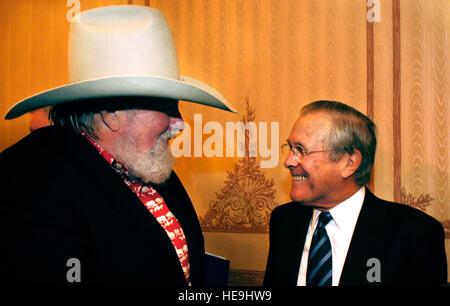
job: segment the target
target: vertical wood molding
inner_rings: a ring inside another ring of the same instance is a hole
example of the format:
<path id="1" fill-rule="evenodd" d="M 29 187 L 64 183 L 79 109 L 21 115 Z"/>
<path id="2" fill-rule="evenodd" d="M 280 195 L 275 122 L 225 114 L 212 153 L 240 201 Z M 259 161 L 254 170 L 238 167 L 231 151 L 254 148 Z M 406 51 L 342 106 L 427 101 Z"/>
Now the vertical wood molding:
<path id="1" fill-rule="evenodd" d="M 366 43 L 367 55 L 366 60 L 367 78 L 366 83 L 367 81 L 367 115 L 372 121 L 374 118 L 374 23 L 366 20 Z"/>
<path id="2" fill-rule="evenodd" d="M 400 25 L 400 0 L 392 0 L 393 36 L 393 136 L 393 142 L 394 158 L 393 162 L 394 170 L 394 201 L 400 201 L 401 197 L 401 119 L 401 48 Z"/>
<path id="3" fill-rule="evenodd" d="M 145 6 L 149 6 L 150 8 L 150 0 L 145 0 L 144 3 Z M 127 3 L 128 1 L 128 5 L 132 5 L 133 4 L 133 0 L 128 0 Z"/>
<path id="4" fill-rule="evenodd" d="M 367 115 L 373 122 L 374 118 L 374 65 L 374 23 L 366 20 L 366 71 L 366 80 L 367 94 L 366 98 L 367 108 Z M 368 186 L 371 191 L 374 192 L 374 178 L 373 180 L 374 172 L 373 168 L 371 178 Z"/>

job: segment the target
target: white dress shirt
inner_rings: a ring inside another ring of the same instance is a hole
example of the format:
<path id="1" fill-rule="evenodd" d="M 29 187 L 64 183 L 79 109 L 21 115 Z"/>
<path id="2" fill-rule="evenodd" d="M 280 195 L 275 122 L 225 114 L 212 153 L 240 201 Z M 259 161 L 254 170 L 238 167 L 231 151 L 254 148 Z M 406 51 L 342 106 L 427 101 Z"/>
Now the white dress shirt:
<path id="1" fill-rule="evenodd" d="M 333 219 L 327 224 L 325 228 L 329 237 L 332 249 L 332 286 L 337 286 L 339 282 L 345 260 L 354 230 L 365 196 L 365 187 L 362 187 L 349 198 L 331 209 L 329 211 Z M 318 222 L 318 217 L 321 212 L 320 210 L 314 209 L 313 215 L 308 228 L 301 260 L 297 284 L 299 286 L 305 286 L 309 251 L 313 234 Z"/>

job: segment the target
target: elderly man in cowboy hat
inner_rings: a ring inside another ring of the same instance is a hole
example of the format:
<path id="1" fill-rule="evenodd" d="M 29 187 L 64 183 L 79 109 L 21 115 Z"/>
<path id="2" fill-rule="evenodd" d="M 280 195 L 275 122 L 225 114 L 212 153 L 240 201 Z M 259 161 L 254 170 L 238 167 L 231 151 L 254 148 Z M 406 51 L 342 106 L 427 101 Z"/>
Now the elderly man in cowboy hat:
<path id="1" fill-rule="evenodd" d="M 51 105 L 50 116 L 52 126 L 38 129 L 0 154 L 1 182 L 0 221 L 2 242 L 0 280 L 1 285 L 182 285 L 201 285 L 203 281 L 204 242 L 197 216 L 186 192 L 172 169 L 173 161 L 168 142 L 182 127 L 181 115 L 178 111 L 178 100 L 186 100 L 234 112 L 234 110 L 220 94 L 207 85 L 193 79 L 179 75 L 177 58 L 170 29 L 161 11 L 147 7 L 126 5 L 99 8 L 82 12 L 79 22 L 71 24 L 69 43 L 69 60 L 70 84 L 39 93 L 16 104 L 6 113 L 6 119 L 12 119 L 30 111 Z"/>

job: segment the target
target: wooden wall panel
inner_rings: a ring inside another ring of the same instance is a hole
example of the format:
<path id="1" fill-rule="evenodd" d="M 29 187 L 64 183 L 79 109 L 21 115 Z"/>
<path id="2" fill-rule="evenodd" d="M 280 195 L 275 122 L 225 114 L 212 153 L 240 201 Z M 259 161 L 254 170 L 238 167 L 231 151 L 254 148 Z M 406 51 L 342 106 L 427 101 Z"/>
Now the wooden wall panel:
<path id="1" fill-rule="evenodd" d="M 398 199 L 435 217 L 445 225 L 449 237 L 450 222 L 449 201 L 449 93 L 449 42 L 450 2 L 443 0 L 380 0 L 380 22 L 368 23 L 366 1 L 350 0 L 81 0 L 81 10 L 112 4 L 131 4 L 148 5 L 162 10 L 171 26 L 177 49 L 181 74 L 199 79 L 218 89 L 238 110 L 240 114 L 233 114 L 191 103 L 182 103 L 181 111 L 187 123 L 194 128 L 194 114 L 202 114 L 203 123 L 215 121 L 225 127 L 226 122 L 238 122 L 252 117 L 256 122 L 278 122 L 279 130 L 279 146 L 286 139 L 301 107 L 316 99 L 328 99 L 346 102 L 372 117 L 378 126 L 378 148 L 371 186 L 377 195 L 389 200 Z M 2 114 L 17 101 L 29 95 L 67 82 L 67 35 L 69 27 L 66 1 L 22 0 L 0 2 L 0 110 Z M 217 195 L 229 193 L 227 179 L 234 168 L 246 175 L 245 165 L 258 165 L 262 158 L 258 155 L 255 162 L 235 157 L 222 158 L 184 157 L 179 159 L 176 168 L 201 218 L 206 218 L 213 203 L 220 202 Z M 230 258 L 234 269 L 264 270 L 268 244 L 266 233 L 234 231 L 205 230 L 207 250 Z M 265 199 L 273 206 L 289 201 L 289 177 L 281 156 L 276 168 L 258 169 L 260 178 L 270 192 Z M 30 115 L 11 121 L 0 120 L 0 149 L 6 148 L 28 133 Z M 249 256 L 241 255 L 244 248 Z M 224 144 L 236 140 L 225 139 Z"/>

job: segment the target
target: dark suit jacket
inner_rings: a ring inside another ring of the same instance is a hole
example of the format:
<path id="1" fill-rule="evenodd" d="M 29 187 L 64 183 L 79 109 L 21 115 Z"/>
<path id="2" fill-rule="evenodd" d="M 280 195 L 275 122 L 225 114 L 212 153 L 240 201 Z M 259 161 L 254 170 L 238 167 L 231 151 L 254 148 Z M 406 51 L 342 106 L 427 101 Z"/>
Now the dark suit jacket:
<path id="1" fill-rule="evenodd" d="M 445 250 L 445 233 L 443 227 L 437 220 L 418 210 L 405 205 L 387 202 L 376 197 L 366 187 L 366 195 L 358 218 L 339 282 L 339 286 L 390 285 L 440 284 L 447 283 L 447 266 Z M 287 204 L 279 206 L 272 212 L 270 224 L 270 246 L 266 271 L 263 285 L 286 286 L 296 286 L 299 268 L 308 227 L 314 208 L 304 206 L 299 203 L 292 202 Z M 367 274 L 375 265 L 367 261 L 371 258 L 379 259 L 381 282 L 368 282 Z"/>
<path id="2" fill-rule="evenodd" d="M 186 285 L 186 281 L 172 243 L 166 233 L 156 220 L 124 182 L 121 176 L 115 173 L 95 148 L 82 137 L 69 134 L 63 130 L 55 127 L 46 127 L 32 133 L 0 154 L 1 181 L 0 216 L 0 284 L 5 285 L 140 285 Z M 174 172 L 165 184 L 154 186 L 182 225 L 188 244 L 192 283 L 197 286 L 203 284 L 204 270 L 204 240 L 195 210 L 185 190 Z M 81 284 L 67 283 L 66 273 L 76 265 L 66 265 L 70 258 L 79 259 L 81 267 Z"/>

